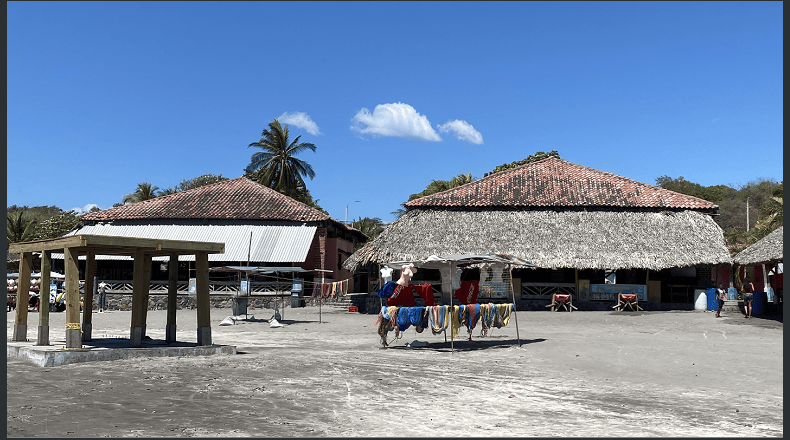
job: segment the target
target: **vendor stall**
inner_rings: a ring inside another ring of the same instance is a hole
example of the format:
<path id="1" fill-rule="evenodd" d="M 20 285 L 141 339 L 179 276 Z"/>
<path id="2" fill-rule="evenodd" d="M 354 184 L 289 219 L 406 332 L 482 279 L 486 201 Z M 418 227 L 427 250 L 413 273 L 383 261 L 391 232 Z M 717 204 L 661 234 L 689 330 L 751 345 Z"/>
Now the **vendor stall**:
<path id="1" fill-rule="evenodd" d="M 382 346 L 387 346 L 386 333 L 393 328 L 397 333 L 411 325 L 415 325 L 419 332 L 421 328 L 431 328 L 433 334 L 446 333 L 447 327 L 451 327 L 451 351 L 454 351 L 454 340 L 461 325 L 467 326 L 470 341 L 472 330 L 477 322 L 481 320 L 483 329 L 482 334 L 486 334 L 489 328 L 506 325 L 511 315 L 515 317 L 515 297 L 511 277 L 513 267 L 535 267 L 530 263 L 508 254 L 490 254 L 486 255 L 453 255 L 439 256 L 433 255 L 423 260 L 409 260 L 393 261 L 386 264 L 390 267 L 403 267 L 399 281 L 390 281 L 381 288 L 378 296 L 388 298 L 387 305 L 382 307 L 378 321 L 378 331 L 382 339 Z M 461 268 L 476 265 L 500 265 L 507 268 L 507 299 L 512 302 L 504 304 L 477 304 L 477 294 L 470 284 L 468 293 L 461 284 L 460 278 Z M 409 282 L 414 272 L 420 269 L 439 269 L 442 274 L 443 291 L 450 285 L 455 294 L 449 294 L 449 306 L 439 305 L 420 307 L 412 305 L 414 301 Z M 515 318 L 518 345 L 521 345 L 517 318 Z M 453 305 L 455 295 L 461 304 Z"/>

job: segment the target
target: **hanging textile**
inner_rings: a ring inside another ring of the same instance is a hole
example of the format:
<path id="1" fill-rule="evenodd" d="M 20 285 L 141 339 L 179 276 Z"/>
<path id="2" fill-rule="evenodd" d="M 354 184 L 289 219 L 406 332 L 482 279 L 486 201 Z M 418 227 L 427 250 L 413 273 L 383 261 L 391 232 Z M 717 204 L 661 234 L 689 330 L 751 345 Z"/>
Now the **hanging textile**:
<path id="1" fill-rule="evenodd" d="M 332 284 L 330 283 L 324 283 L 322 284 L 321 285 L 321 297 L 325 299 L 330 297 L 330 296 L 332 292 Z"/>
<path id="2" fill-rule="evenodd" d="M 416 304 L 411 286 L 403 286 L 396 283 L 396 285 L 392 292 L 392 295 L 388 299 L 386 304 L 391 305 L 405 307 L 412 307 L 416 306 Z"/>
<path id="3" fill-rule="evenodd" d="M 484 304 L 480 304 L 480 316 L 481 332 L 481 336 L 487 336 L 489 329 L 494 326 L 494 322 L 497 314 L 497 306 L 492 303 L 488 303 Z"/>
<path id="4" fill-rule="evenodd" d="M 495 327 L 500 328 L 507 325 L 509 321 L 514 304 L 510 303 L 500 304 L 496 305 L 496 315 L 494 325 Z"/>
<path id="5" fill-rule="evenodd" d="M 428 308 L 428 313 L 429 325 L 434 335 L 439 334 L 444 331 L 445 331 L 450 321 L 450 307 L 442 305 L 444 306 L 435 306 Z"/>
<path id="6" fill-rule="evenodd" d="M 478 321 L 480 317 L 480 311 L 481 309 L 480 304 L 469 304 L 464 306 L 464 310 L 462 320 L 463 325 L 467 327 L 471 340 L 471 333 Z"/>
<path id="7" fill-rule="evenodd" d="M 458 299 L 461 304 L 473 304 L 477 302 L 477 298 L 479 293 L 479 280 L 473 280 L 469 281 L 462 281 L 459 289 L 455 291 L 454 296 Z"/>
<path id="8" fill-rule="evenodd" d="M 458 334 L 458 331 L 462 325 L 460 318 L 461 318 L 461 314 L 464 310 L 465 306 L 453 306 L 452 309 L 451 323 L 452 335 L 453 338 L 456 338 Z"/>
<path id="9" fill-rule="evenodd" d="M 424 300 L 425 306 L 435 306 L 435 298 L 433 293 L 433 289 L 432 284 L 426 283 L 424 284 L 416 285 L 412 285 L 412 289 Z"/>

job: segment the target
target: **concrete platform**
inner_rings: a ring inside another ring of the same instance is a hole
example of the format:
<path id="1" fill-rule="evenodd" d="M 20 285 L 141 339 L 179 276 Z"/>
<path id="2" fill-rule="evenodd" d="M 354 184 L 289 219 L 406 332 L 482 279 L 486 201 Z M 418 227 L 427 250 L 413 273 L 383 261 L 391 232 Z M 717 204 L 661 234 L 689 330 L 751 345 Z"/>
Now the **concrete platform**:
<path id="1" fill-rule="evenodd" d="M 128 339 L 107 338 L 109 339 L 96 339 L 83 343 L 83 347 L 79 349 L 66 349 L 65 344 L 44 346 L 39 346 L 31 342 L 7 342 L 7 359 L 16 358 L 44 367 L 59 366 L 82 362 L 105 361 L 137 358 L 230 355 L 236 354 L 236 346 L 222 345 L 199 346 L 193 343 L 179 342 L 168 344 L 164 341 L 152 340 L 145 340 L 141 348 L 130 348 Z"/>

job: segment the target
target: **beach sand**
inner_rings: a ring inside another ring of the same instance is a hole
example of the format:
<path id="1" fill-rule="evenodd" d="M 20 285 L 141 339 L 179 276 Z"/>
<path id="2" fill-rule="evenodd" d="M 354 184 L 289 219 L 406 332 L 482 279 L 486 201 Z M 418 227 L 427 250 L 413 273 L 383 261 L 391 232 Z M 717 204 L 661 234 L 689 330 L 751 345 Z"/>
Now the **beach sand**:
<path id="1" fill-rule="evenodd" d="M 285 310 L 281 328 L 270 328 L 271 309 L 250 309 L 255 320 L 219 327 L 220 321 L 231 314 L 230 309 L 211 309 L 213 343 L 237 346 L 238 355 L 199 357 L 148 358 L 73 364 L 59 367 L 39 367 L 16 359 L 7 359 L 7 435 L 61 437 L 215 437 L 254 436 L 258 437 L 391 436 L 403 437 L 546 436 L 742 436 L 783 436 L 783 322 L 731 314 L 716 320 L 711 312 L 519 312 L 509 325 L 480 338 L 479 324 L 470 343 L 463 327 L 452 353 L 444 336 L 410 328 L 383 350 L 374 323 L 376 316 L 348 312 L 344 309 L 325 307 L 309 307 Z M 112 311 L 93 315 L 93 337 L 129 337 L 130 312 Z M 196 311 L 178 311 L 178 340 L 196 342 Z M 148 311 L 147 335 L 164 340 L 166 311 Z M 64 345 L 65 313 L 51 313 L 51 344 Z M 38 314 L 30 312 L 28 339 L 35 342 Z M 7 313 L 7 339 L 12 333 L 14 313 Z M 429 343 L 421 348 L 406 346 L 415 340 Z"/>

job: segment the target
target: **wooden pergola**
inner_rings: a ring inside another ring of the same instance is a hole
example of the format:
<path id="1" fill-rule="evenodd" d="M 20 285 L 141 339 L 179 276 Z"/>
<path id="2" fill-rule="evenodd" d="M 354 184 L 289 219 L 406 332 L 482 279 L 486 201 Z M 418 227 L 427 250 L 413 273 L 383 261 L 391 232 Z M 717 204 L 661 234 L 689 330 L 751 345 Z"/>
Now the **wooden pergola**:
<path id="1" fill-rule="evenodd" d="M 82 348 L 82 341 L 91 341 L 93 290 L 96 255 L 127 255 L 133 257 L 133 292 L 130 337 L 130 347 L 141 347 L 145 332 L 152 263 L 152 256 L 170 256 L 166 338 L 167 343 L 175 342 L 176 324 L 178 255 L 194 255 L 196 263 L 197 344 L 202 346 L 211 345 L 208 255 L 212 253 L 224 253 L 225 243 L 202 242 L 93 235 L 75 235 L 59 238 L 10 244 L 8 252 L 20 253 L 19 279 L 16 312 L 12 341 L 26 341 L 27 331 L 28 295 L 32 266 L 33 252 L 41 253 L 41 286 L 49 286 L 52 252 L 64 252 L 66 287 L 66 348 Z M 49 345 L 49 307 L 41 305 L 40 309 L 37 345 Z M 80 325 L 79 277 L 78 260 L 81 255 L 86 255 L 85 291 L 83 321 Z"/>

